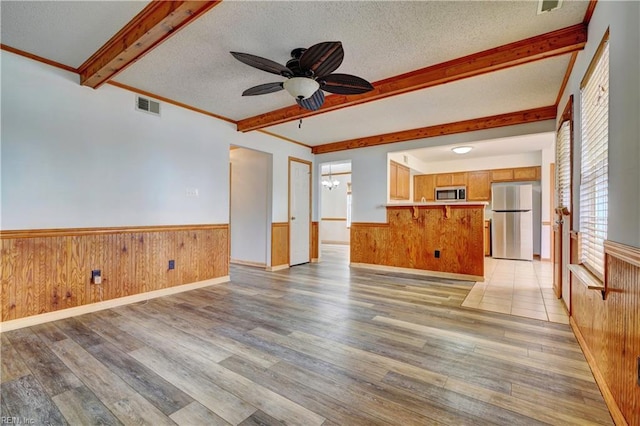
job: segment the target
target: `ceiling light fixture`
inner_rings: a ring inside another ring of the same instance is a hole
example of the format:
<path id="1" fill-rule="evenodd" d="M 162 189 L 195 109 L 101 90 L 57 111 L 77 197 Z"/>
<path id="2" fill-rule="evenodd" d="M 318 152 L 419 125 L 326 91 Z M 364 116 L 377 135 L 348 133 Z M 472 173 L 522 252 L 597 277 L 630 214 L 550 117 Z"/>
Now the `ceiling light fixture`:
<path id="1" fill-rule="evenodd" d="M 458 146 L 460 147 L 455 147 L 451 149 L 454 153 L 459 154 L 465 154 L 469 152 L 473 149 L 471 146 Z"/>
<path id="2" fill-rule="evenodd" d="M 306 99 L 310 97 L 318 90 L 320 86 L 318 82 L 310 78 L 304 77 L 292 77 L 283 82 L 283 86 L 290 95 L 299 100 Z"/>
<path id="3" fill-rule="evenodd" d="M 329 166 L 329 178 L 327 179 L 323 179 L 321 183 L 322 183 L 323 187 L 328 188 L 326 189 L 331 190 L 334 188 L 338 187 L 340 183 L 341 182 L 336 179 L 332 179 L 331 167 L 331 163 Z"/>

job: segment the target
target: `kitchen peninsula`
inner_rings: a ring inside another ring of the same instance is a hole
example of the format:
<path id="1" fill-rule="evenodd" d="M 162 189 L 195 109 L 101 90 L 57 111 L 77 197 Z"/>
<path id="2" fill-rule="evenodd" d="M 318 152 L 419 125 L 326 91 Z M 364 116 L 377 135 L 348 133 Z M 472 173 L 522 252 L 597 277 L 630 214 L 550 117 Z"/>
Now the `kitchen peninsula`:
<path id="1" fill-rule="evenodd" d="M 423 202 L 387 204 L 387 223 L 353 223 L 351 230 L 351 266 L 370 266 L 374 265 L 413 270 L 423 273 L 431 272 L 435 275 L 480 281 L 484 281 L 484 247 L 483 242 L 485 202 L 459 202 L 451 203 Z"/>

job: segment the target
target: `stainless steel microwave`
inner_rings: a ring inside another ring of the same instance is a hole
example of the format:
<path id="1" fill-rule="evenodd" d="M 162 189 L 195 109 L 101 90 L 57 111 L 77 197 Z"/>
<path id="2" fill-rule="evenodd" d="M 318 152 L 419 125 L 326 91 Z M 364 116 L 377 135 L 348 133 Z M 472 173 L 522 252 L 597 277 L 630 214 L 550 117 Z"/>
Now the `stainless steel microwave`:
<path id="1" fill-rule="evenodd" d="M 435 189 L 435 197 L 436 201 L 447 201 L 451 202 L 462 201 L 466 201 L 466 187 L 463 186 L 459 187 L 440 187 Z"/>

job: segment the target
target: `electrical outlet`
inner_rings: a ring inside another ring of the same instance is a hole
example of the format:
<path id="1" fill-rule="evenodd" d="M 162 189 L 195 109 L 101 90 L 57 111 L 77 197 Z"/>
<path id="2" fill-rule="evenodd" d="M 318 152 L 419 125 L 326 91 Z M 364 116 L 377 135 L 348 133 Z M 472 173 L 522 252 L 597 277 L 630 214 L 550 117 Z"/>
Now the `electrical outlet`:
<path id="1" fill-rule="evenodd" d="M 168 265 L 168 269 L 171 270 L 175 269 L 175 260 L 169 260 Z"/>
<path id="2" fill-rule="evenodd" d="M 91 273 L 91 282 L 94 284 L 101 284 L 102 280 L 101 275 L 101 270 L 92 270 Z"/>
<path id="3" fill-rule="evenodd" d="M 187 197 L 199 197 L 199 190 L 196 188 L 186 188 L 185 192 Z"/>
<path id="4" fill-rule="evenodd" d="M 435 258 L 440 258 L 440 250 L 435 250 L 434 255 Z"/>

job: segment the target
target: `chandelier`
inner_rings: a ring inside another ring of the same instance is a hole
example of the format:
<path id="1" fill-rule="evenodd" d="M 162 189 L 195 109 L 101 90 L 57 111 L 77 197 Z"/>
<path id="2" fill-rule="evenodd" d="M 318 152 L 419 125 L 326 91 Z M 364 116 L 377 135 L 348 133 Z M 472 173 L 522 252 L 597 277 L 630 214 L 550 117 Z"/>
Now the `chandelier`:
<path id="1" fill-rule="evenodd" d="M 329 175 L 328 179 L 323 179 L 321 183 L 322 183 L 323 187 L 328 188 L 326 189 L 331 190 L 334 188 L 338 187 L 340 183 L 337 179 L 333 179 L 332 177 L 331 164 L 329 166 Z"/>

